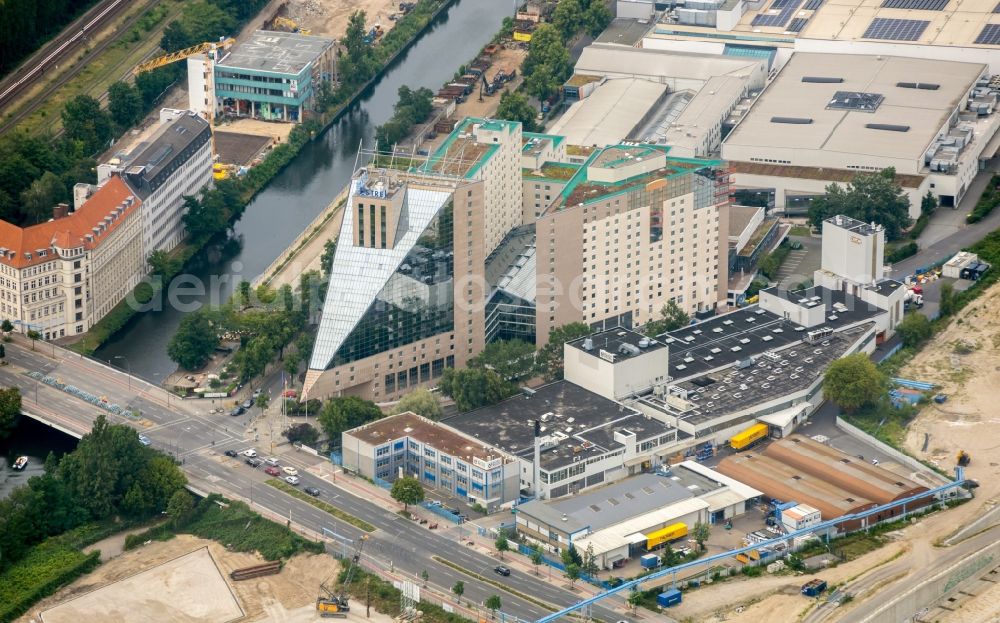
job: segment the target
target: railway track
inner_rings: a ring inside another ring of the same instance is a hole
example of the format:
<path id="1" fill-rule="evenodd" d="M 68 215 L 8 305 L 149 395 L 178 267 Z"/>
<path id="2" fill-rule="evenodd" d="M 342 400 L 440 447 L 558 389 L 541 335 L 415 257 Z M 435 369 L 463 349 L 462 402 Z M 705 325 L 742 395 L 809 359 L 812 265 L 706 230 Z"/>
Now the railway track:
<path id="1" fill-rule="evenodd" d="M 107 0 L 100 3 L 66 28 L 62 33 L 36 54 L 32 59 L 42 56 L 39 61 L 30 60 L 0 84 L 0 106 L 5 106 L 23 91 L 33 85 L 62 59 L 73 58 L 87 42 L 92 34 L 98 31 L 133 5 L 127 0 Z M 99 43 L 72 67 L 45 87 L 43 91 L 14 115 L 4 120 L 0 127 L 0 133 L 5 133 L 30 114 L 59 88 L 78 74 L 90 62 L 119 39 L 111 35 Z M 127 33 L 150 7 L 160 0 L 146 0 L 141 11 L 137 12 L 118 29 L 119 34 Z"/>

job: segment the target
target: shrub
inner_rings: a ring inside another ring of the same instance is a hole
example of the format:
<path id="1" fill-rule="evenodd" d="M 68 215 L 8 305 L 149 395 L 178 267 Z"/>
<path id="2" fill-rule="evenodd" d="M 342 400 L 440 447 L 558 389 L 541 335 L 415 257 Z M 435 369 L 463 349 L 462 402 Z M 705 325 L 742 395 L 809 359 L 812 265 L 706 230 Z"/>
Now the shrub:
<path id="1" fill-rule="evenodd" d="M 894 246 L 886 253 L 885 261 L 889 263 L 895 263 L 912 256 L 916 254 L 918 250 L 918 244 L 914 241 L 910 241 L 906 243 Z"/>
<path id="2" fill-rule="evenodd" d="M 33 604 L 84 574 L 96 568 L 100 561 L 100 552 L 95 551 L 88 555 L 60 541 L 57 537 L 46 541 L 32 548 L 29 553 L 0 576 L 0 622 L 12 621 L 29 609 Z"/>

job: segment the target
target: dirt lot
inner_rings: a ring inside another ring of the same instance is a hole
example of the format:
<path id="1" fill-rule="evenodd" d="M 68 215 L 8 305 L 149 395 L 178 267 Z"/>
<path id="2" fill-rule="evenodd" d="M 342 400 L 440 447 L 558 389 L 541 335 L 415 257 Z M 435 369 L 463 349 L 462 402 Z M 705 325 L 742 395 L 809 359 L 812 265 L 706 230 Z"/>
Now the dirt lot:
<path id="1" fill-rule="evenodd" d="M 945 471 L 953 468 L 956 451 L 963 448 L 973 456 L 967 475 L 981 482 L 975 499 L 957 508 L 932 516 L 901 532 L 902 539 L 856 560 L 826 571 L 822 575 L 831 585 L 860 577 L 859 582 L 879 573 L 887 576 L 879 582 L 869 582 L 869 588 L 851 607 L 862 607 L 872 591 L 932 562 L 937 550 L 932 543 L 953 534 L 957 526 L 968 524 L 1000 500 L 1000 417 L 996 409 L 1000 372 L 1000 290 L 1000 284 L 992 287 L 967 308 L 900 373 L 901 377 L 940 384 L 948 397 L 947 403 L 926 405 L 911 426 L 905 444 L 908 451 L 915 456 L 938 463 Z M 786 576 L 728 583 L 723 587 L 701 589 L 685 595 L 684 603 L 669 613 L 676 618 L 690 617 L 699 621 L 766 621 L 777 623 L 798 621 L 809 604 L 796 593 L 803 579 Z M 954 613 L 934 618 L 941 623 L 996 623 L 999 589 L 995 588 L 967 601 Z M 897 553 L 899 558 L 889 562 Z"/>
<path id="2" fill-rule="evenodd" d="M 153 543 L 121 555 L 106 562 L 93 572 L 40 603 L 18 621 L 42 621 L 49 623 L 89 621 L 146 623 L 192 621 L 219 623 L 232 620 L 292 623 L 320 621 L 313 606 L 320 582 L 336 573 L 339 564 L 328 555 L 300 555 L 288 562 L 280 574 L 242 582 L 232 582 L 228 577 L 229 571 L 263 562 L 255 555 L 230 552 L 215 542 L 182 535 L 170 541 Z M 371 619 L 365 619 L 363 606 L 347 619 L 387 623 L 391 619 L 373 611 Z"/>
<path id="3" fill-rule="evenodd" d="M 389 19 L 389 15 L 398 13 L 398 3 L 391 0 L 290 0 L 282 13 L 297 22 L 299 26 L 310 30 L 312 35 L 328 36 L 340 39 L 345 33 L 349 16 L 359 9 L 366 13 L 366 25 L 370 28 L 379 20 L 385 32 L 391 29 L 395 22 Z"/>

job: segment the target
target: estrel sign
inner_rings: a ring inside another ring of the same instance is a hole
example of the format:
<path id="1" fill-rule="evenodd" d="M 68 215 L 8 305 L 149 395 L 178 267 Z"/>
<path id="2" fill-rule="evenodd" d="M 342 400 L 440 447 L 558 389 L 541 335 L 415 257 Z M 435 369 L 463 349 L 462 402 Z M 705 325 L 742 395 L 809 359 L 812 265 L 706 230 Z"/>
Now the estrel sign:
<path id="1" fill-rule="evenodd" d="M 856 244 L 860 245 L 862 241 L 861 240 L 860 238 L 855 236 L 851 236 L 850 241 L 852 244 Z"/>

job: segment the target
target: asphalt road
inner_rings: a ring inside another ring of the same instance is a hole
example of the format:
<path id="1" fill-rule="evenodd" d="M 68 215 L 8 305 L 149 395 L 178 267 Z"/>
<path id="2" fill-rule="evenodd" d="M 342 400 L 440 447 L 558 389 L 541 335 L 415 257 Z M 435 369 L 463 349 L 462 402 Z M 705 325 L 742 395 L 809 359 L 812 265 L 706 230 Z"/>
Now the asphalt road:
<path id="1" fill-rule="evenodd" d="M 34 350 L 17 340 L 6 345 L 9 365 L 0 369 L 0 385 L 20 387 L 25 410 L 51 420 L 70 432 L 86 433 L 101 410 L 76 397 L 26 376 L 24 372 L 33 369 L 123 406 L 140 410 L 142 419 L 138 422 L 107 414 L 110 422 L 130 424 L 151 439 L 153 446 L 177 457 L 193 485 L 248 502 L 274 519 L 285 518 L 313 532 L 352 541 L 363 533 L 357 528 L 263 483 L 271 477 L 237 459 L 226 457 L 223 451 L 253 448 L 265 454 L 252 429 L 245 431 L 243 419 L 221 414 L 208 414 L 209 401 L 180 401 L 164 391 L 114 368 L 39 342 Z M 371 566 L 417 577 L 426 569 L 432 586 L 446 596 L 457 580 L 466 584 L 463 600 L 480 604 L 493 593 L 501 597 L 505 614 L 532 621 L 549 612 L 515 595 L 483 583 L 434 560 L 435 555 L 554 606 L 564 607 L 580 601 L 581 594 L 562 589 L 563 580 L 546 581 L 516 567 L 508 578 L 497 575 L 492 570 L 500 561 L 466 544 L 468 529 L 443 526 L 435 532 L 378 504 L 378 500 L 363 499 L 341 483 L 329 482 L 306 470 L 325 460 L 300 452 L 283 455 L 282 464 L 299 468 L 300 487 L 314 486 L 321 490 L 321 499 L 377 527 L 366 546 L 365 558 Z M 594 619 L 616 622 L 624 617 L 608 607 L 593 608 Z M 614 607 L 624 607 L 620 597 L 610 600 Z M 343 545 L 330 545 L 331 552 L 342 552 Z"/>

